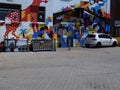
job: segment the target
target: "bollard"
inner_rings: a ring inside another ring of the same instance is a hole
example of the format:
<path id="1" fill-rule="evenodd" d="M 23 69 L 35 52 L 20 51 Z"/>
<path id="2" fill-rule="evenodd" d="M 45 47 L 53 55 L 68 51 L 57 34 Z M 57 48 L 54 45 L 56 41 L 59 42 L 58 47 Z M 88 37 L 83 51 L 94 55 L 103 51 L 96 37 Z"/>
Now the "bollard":
<path id="1" fill-rule="evenodd" d="M 56 39 L 52 39 L 52 50 L 55 51 L 56 51 Z"/>
<path id="2" fill-rule="evenodd" d="M 72 50 L 71 49 L 71 39 L 68 39 L 68 51 Z"/>

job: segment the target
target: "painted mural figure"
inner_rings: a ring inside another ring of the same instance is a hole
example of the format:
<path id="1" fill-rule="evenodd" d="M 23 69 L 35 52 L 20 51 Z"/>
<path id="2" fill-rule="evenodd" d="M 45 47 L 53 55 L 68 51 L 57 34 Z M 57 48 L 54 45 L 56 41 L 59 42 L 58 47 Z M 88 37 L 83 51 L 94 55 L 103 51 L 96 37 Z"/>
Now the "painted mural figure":
<path id="1" fill-rule="evenodd" d="M 22 21 L 28 21 L 32 22 L 32 28 L 34 32 L 37 32 L 38 30 L 37 15 L 38 17 L 38 9 L 36 10 L 35 8 L 35 12 L 32 12 L 31 10 L 31 6 L 37 7 L 37 9 L 42 2 L 48 3 L 47 2 L 49 1 L 47 0 L 33 0 L 32 4 L 26 8 L 27 9 L 22 10 L 22 14 L 20 16 L 20 11 L 14 11 L 10 13 L 5 17 L 8 18 L 10 22 L 8 23 L 5 22 L 6 26 L 6 31 L 4 35 L 4 38 L 8 38 L 8 33 L 9 35 L 10 31 L 15 38 L 19 38 L 15 33 L 21 22 Z"/>
<path id="2" fill-rule="evenodd" d="M 26 8 L 27 9 L 22 10 L 22 21 L 28 21 L 32 22 L 31 25 L 34 32 L 38 32 L 38 22 L 37 24 L 38 20 L 37 22 L 38 17 L 37 19 L 39 9 L 39 5 L 40 6 L 42 2 L 46 3 L 49 1 L 47 0 L 33 0 L 32 4 Z"/>
<path id="3" fill-rule="evenodd" d="M 14 11 L 10 13 L 4 18 L 8 19 L 9 20 L 5 20 L 6 30 L 5 35 L 4 33 L 4 38 L 8 38 L 8 34 L 11 32 L 13 36 L 15 36 L 17 39 L 18 37 L 15 33 L 16 29 L 19 27 L 20 21 L 20 11 Z"/>

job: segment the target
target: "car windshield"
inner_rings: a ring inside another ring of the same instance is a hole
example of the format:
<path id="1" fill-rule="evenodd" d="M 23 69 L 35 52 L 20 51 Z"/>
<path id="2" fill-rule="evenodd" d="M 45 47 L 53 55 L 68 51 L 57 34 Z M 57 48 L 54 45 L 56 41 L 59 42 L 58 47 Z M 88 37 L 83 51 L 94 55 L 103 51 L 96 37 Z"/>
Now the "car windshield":
<path id="1" fill-rule="evenodd" d="M 95 38 L 95 35 L 91 34 L 90 33 L 87 37 L 91 38 Z"/>

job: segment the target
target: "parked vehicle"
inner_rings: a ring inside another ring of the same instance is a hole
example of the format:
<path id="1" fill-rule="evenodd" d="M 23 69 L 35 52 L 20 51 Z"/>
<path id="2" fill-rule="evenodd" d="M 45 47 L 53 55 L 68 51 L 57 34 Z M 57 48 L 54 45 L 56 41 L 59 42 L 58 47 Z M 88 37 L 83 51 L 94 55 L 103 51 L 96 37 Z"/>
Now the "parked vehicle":
<path id="1" fill-rule="evenodd" d="M 93 34 L 88 34 L 85 39 L 85 46 L 88 47 L 96 47 L 109 46 L 115 46 L 113 47 L 117 46 L 118 42 L 118 41 L 109 35 L 108 34 L 100 33 L 91 33 Z"/>

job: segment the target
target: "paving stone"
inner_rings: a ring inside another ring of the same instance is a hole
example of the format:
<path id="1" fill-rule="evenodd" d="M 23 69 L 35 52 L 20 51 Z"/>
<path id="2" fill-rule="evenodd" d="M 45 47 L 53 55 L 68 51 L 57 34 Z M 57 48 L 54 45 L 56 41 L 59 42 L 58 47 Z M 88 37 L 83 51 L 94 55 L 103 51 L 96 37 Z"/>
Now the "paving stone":
<path id="1" fill-rule="evenodd" d="M 83 48 L 77 47 L 79 48 L 71 48 L 71 50 L 58 48 L 56 52 L 16 52 L 0 53 L 0 90 L 120 90 L 120 61 L 119 59 L 120 47 L 116 47 L 114 48 L 110 47 L 106 48 Z"/>

